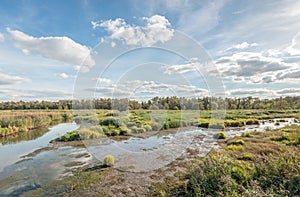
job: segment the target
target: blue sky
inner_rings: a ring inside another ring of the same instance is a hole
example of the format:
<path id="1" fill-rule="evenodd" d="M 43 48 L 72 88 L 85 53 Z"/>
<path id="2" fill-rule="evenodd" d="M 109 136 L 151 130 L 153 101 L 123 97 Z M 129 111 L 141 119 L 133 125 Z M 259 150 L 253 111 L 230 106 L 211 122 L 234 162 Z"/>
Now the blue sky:
<path id="1" fill-rule="evenodd" d="M 144 1 L 132 0 L 80 0 L 50 0 L 43 1 L 33 0 L 1 0 L 0 12 L 0 100 L 50 100 L 98 97 L 128 97 L 134 99 L 146 99 L 157 95 L 161 96 L 172 95 L 193 97 L 198 96 L 224 95 L 230 97 L 240 97 L 251 96 L 264 98 L 294 95 L 300 95 L 300 2 L 296 0 L 275 1 L 271 0 L 256 1 L 220 0 L 211 1 L 179 0 Z"/>

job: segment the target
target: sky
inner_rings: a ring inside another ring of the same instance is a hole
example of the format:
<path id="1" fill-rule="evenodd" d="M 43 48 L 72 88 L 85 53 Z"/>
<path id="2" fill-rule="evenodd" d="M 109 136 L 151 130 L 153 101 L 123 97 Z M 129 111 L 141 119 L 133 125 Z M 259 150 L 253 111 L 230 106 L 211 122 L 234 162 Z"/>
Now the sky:
<path id="1" fill-rule="evenodd" d="M 260 1 L 218 0 L 163 0 L 159 1 L 151 0 L 146 1 L 132 0 L 44 0 L 2 0 L 0 4 L 0 101 L 15 101 L 76 99 L 106 97 L 144 100 L 157 96 L 175 96 L 198 97 L 209 96 L 269 98 L 300 95 L 300 0 L 264 0 Z"/>

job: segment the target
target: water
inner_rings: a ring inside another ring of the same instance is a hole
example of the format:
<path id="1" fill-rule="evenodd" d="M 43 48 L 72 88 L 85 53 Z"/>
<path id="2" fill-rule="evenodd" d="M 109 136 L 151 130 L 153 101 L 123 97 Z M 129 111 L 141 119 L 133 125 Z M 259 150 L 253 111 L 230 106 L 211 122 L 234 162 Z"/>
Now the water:
<path id="1" fill-rule="evenodd" d="M 79 126 L 74 123 L 63 123 L 48 129 L 41 129 L 42 133 L 45 133 L 42 136 L 25 141 L 22 141 L 18 143 L 9 143 L 9 141 L 5 144 L 0 145 L 0 171 L 2 171 L 5 167 L 18 161 L 22 158 L 20 157 L 23 156 L 43 147 L 49 145 L 49 141 L 58 137 L 70 131 L 77 129 Z M 39 131 L 35 131 L 33 132 L 37 132 Z"/>
<path id="2" fill-rule="evenodd" d="M 171 132 L 164 132 L 144 139 L 140 138 L 132 137 L 127 140 L 119 141 L 112 140 L 108 138 L 99 140 L 96 142 L 84 141 L 86 147 L 54 147 L 49 144 L 49 141 L 67 132 L 79 128 L 75 123 L 66 123 L 50 128 L 50 131 L 35 140 L 21 142 L 16 144 L 9 144 L 0 146 L 2 172 L 0 172 L 0 196 L 6 195 L 13 196 L 17 196 L 28 190 L 35 189 L 54 180 L 57 180 L 72 175 L 72 170 L 81 166 L 98 162 L 103 160 L 106 155 L 110 154 L 114 156 L 116 161 L 116 167 L 135 172 L 146 171 L 160 168 L 165 166 L 180 156 L 184 158 L 188 154 L 188 150 L 197 151 L 198 156 L 205 156 L 208 152 L 214 148 L 218 148 L 218 143 L 213 137 L 214 133 L 218 131 L 206 130 L 195 128 L 194 129 L 180 128 Z M 277 125 L 272 121 L 268 121 L 264 124 L 236 129 L 236 128 L 225 131 L 228 138 L 240 135 L 244 132 L 261 131 L 272 129 L 280 128 L 294 123 L 294 119 L 288 118 L 287 122 L 283 122 Z M 40 148 L 46 148 L 44 151 L 37 152 L 24 158 L 19 158 Z"/>

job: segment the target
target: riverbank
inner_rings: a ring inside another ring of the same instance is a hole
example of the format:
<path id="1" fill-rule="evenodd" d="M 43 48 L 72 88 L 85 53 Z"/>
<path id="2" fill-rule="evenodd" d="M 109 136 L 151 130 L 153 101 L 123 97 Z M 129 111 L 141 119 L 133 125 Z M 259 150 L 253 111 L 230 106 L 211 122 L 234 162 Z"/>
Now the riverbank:
<path id="1" fill-rule="evenodd" d="M 0 120 L 0 139 L 9 136 L 17 136 L 18 134 L 32 132 L 40 128 L 48 128 L 49 126 L 57 124 L 62 122 L 71 121 L 73 118 L 71 111 L 47 110 L 41 110 L 25 111 L 19 110 L 21 111 L 1 111 Z"/>
<path id="2" fill-rule="evenodd" d="M 95 196 L 122 196 L 185 196 L 194 195 L 198 192 L 203 192 L 206 188 L 198 188 L 199 181 L 204 184 L 209 182 L 213 187 L 215 192 L 223 192 L 222 180 L 228 180 L 220 174 L 215 174 L 214 179 L 209 179 L 210 169 L 215 169 L 220 173 L 214 165 L 219 166 L 224 168 L 224 161 L 227 161 L 230 171 L 226 172 L 231 189 L 224 192 L 239 192 L 243 191 L 245 195 L 252 192 L 257 192 L 258 196 L 273 194 L 289 194 L 287 193 L 297 194 L 298 177 L 300 176 L 298 163 L 300 162 L 299 148 L 300 140 L 300 127 L 295 125 L 275 130 L 270 130 L 263 132 L 251 132 L 239 137 L 228 136 L 228 138 L 223 140 L 218 140 L 220 149 L 214 149 L 206 156 L 200 154 L 199 149 L 193 147 L 192 145 L 201 144 L 204 136 L 200 134 L 194 136 L 193 140 L 190 146 L 186 148 L 186 153 L 177 156 L 175 160 L 167 165 L 157 169 L 135 172 L 128 169 L 117 166 L 113 168 L 102 168 L 101 163 L 84 167 L 75 171 L 73 176 L 63 180 L 54 182 L 43 186 L 39 189 L 30 192 L 23 196 L 61 195 L 68 196 L 80 196 L 84 195 Z M 271 169 L 276 170 L 274 176 L 270 174 L 266 174 L 266 180 L 271 180 L 263 188 L 259 188 L 263 177 L 259 175 L 255 169 L 267 170 L 267 167 Z M 281 177 L 290 187 L 279 190 L 277 189 L 287 185 L 278 185 L 277 182 Z M 261 181 L 258 185 L 254 182 L 243 182 L 253 180 Z M 198 172 L 203 174 L 207 179 L 197 176 Z M 201 171 L 202 167 L 206 167 L 209 171 Z M 286 158 L 287 160 L 279 160 L 276 158 Z M 264 165 L 263 161 L 268 161 L 267 165 Z M 205 193 L 212 195 L 217 193 Z M 251 169 L 248 173 L 247 169 Z"/>

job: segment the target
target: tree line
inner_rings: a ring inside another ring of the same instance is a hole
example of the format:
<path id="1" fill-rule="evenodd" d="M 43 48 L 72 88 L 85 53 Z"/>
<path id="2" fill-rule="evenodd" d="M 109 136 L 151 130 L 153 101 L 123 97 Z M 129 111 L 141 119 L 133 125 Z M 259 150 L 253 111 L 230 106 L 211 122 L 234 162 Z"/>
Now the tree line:
<path id="1" fill-rule="evenodd" d="M 174 110 L 201 110 L 224 109 L 234 110 L 237 109 L 274 109 L 278 110 L 293 109 L 300 109 L 300 96 L 291 96 L 268 99 L 263 99 L 251 97 L 239 98 L 217 98 L 213 97 L 193 98 L 189 98 L 172 96 L 170 97 L 155 97 L 146 101 L 140 101 L 125 99 L 127 98 L 120 99 L 102 98 L 90 100 L 62 100 L 53 102 L 51 101 L 27 101 L 29 102 L 21 101 L 15 102 L 11 101 L 5 102 L 0 102 L 0 110 L 58 110 L 81 109 L 104 109 L 109 110 L 113 109 L 121 111 L 130 110 L 144 109 L 159 110 L 157 109 Z"/>

